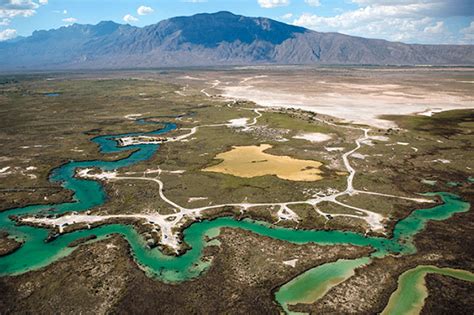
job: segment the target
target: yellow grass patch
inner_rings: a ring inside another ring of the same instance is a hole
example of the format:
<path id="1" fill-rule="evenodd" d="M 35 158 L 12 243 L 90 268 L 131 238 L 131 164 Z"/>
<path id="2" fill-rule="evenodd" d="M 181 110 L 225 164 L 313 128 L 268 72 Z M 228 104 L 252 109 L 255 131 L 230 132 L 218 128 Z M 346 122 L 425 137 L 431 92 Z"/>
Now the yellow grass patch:
<path id="1" fill-rule="evenodd" d="M 215 159 L 222 159 L 223 161 L 217 165 L 203 169 L 203 171 L 223 173 L 246 178 L 268 175 L 275 175 L 282 179 L 297 181 L 314 181 L 322 179 L 320 167 L 322 163 L 317 161 L 309 160 L 301 160 L 286 156 L 279 156 L 266 153 L 264 151 L 272 147 L 270 144 L 263 144 L 258 146 L 238 146 L 229 151 L 217 155 Z"/>

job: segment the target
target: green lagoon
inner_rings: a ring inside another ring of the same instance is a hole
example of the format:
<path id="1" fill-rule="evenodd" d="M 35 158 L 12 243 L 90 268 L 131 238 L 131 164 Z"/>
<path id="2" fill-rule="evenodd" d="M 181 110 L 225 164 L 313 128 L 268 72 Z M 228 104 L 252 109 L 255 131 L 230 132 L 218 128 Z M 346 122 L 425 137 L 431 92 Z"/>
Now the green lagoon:
<path id="1" fill-rule="evenodd" d="M 35 205 L 8 210 L 0 213 L 0 229 L 8 232 L 13 238 L 23 241 L 23 245 L 13 253 L 0 258 L 0 275 L 5 276 L 19 274 L 46 266 L 71 253 L 75 249 L 68 246 L 72 241 L 95 234 L 98 241 L 117 233 L 127 240 L 130 245 L 135 261 L 149 275 L 162 281 L 171 282 L 185 281 L 196 277 L 206 270 L 212 262 L 202 260 L 203 247 L 209 246 L 206 235 L 214 235 L 222 228 L 226 227 L 243 229 L 261 235 L 297 244 L 315 243 L 325 245 L 351 244 L 358 246 L 367 246 L 374 249 L 373 257 L 382 257 L 388 254 L 409 254 L 417 251 L 412 242 L 413 237 L 422 230 L 428 220 L 445 220 L 455 213 L 468 211 L 470 205 L 455 195 L 441 192 L 428 194 L 432 196 L 437 195 L 445 202 L 430 209 L 417 210 L 396 225 L 392 238 L 372 237 L 352 232 L 316 230 L 298 230 L 276 227 L 267 223 L 250 220 L 238 220 L 228 217 L 194 223 L 184 231 L 184 241 L 192 248 L 179 256 L 169 256 L 162 253 L 156 248 L 151 250 L 131 225 L 112 224 L 86 230 L 82 230 L 60 235 L 50 242 L 44 242 L 48 235 L 47 229 L 18 225 L 8 216 L 60 214 L 73 211 L 82 212 L 104 204 L 107 197 L 102 185 L 98 182 L 74 177 L 76 170 L 82 168 L 98 168 L 104 170 L 115 170 L 144 161 L 152 157 L 159 150 L 159 145 L 153 144 L 119 147 L 115 139 L 125 135 L 98 136 L 91 140 L 100 146 L 101 152 L 106 153 L 131 150 L 131 154 L 126 158 L 115 161 L 71 161 L 53 170 L 49 181 L 60 183 L 66 189 L 73 191 L 75 201 L 60 204 L 42 205 Z M 354 269 L 370 262 L 371 256 L 353 260 L 341 260 L 314 268 L 299 276 L 280 288 L 276 295 L 277 300 L 287 312 L 288 305 L 296 303 L 307 303 L 317 300 L 333 285 L 337 284 L 353 274 Z M 147 134 L 162 134 L 176 129 L 176 124 L 164 123 L 163 128 Z M 126 135 L 146 135 L 144 133 Z"/>

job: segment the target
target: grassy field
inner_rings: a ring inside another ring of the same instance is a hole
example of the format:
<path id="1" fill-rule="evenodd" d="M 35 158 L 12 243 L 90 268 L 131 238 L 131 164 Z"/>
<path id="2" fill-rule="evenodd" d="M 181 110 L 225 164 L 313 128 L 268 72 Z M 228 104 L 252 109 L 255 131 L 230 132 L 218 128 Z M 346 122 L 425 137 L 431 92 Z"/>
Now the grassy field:
<path id="1" fill-rule="evenodd" d="M 66 73 L 5 76 L 0 78 L 0 211 L 30 204 L 63 202 L 71 198 L 70 192 L 48 181 L 48 173 L 54 168 L 70 160 L 113 160 L 126 157 L 130 152 L 102 155 L 91 139 L 100 135 L 150 131 L 160 128 L 160 124 L 137 124 L 133 118 L 145 118 L 149 121 L 177 123 L 178 129 L 169 136 L 181 135 L 194 126 L 223 124 L 234 118 L 254 118 L 256 105 L 250 102 L 226 100 L 219 96 L 207 97 L 200 89 L 210 87 L 202 82 L 191 86 L 183 85 L 178 73 Z M 169 285 L 147 278 L 131 259 L 126 242 L 117 237 L 92 244 L 80 245 L 71 255 L 43 269 L 18 276 L 0 278 L 0 290 L 8 293 L 0 299 L 0 309 L 20 311 L 22 307 L 39 307 L 43 313 L 54 307 L 68 312 L 79 309 L 94 312 L 119 310 L 170 312 L 183 305 L 193 313 L 203 309 L 202 299 L 207 298 L 217 302 L 204 305 L 212 313 L 218 303 L 221 311 L 258 309 L 262 312 L 278 311 L 271 291 L 307 269 L 342 258 L 353 258 L 366 255 L 370 249 L 345 246 L 294 245 L 234 229 L 224 229 L 218 239 L 222 245 L 208 247 L 205 254 L 214 260 L 212 267 L 201 278 L 178 285 Z M 277 203 L 306 200 L 330 191 L 344 191 L 348 174 L 341 157 L 343 153 L 355 148 L 355 141 L 364 134 L 349 124 L 326 124 L 317 119 L 328 117 L 299 110 L 275 110 L 264 111 L 255 125 L 247 129 L 218 126 L 202 127 L 186 141 L 164 143 L 150 160 L 119 170 L 119 175 L 142 176 L 146 170 L 161 169 L 165 196 L 184 207 L 202 207 L 226 203 Z M 355 189 L 406 197 L 418 197 L 427 191 L 449 191 L 473 203 L 474 189 L 468 178 L 473 176 L 474 162 L 473 120 L 474 110 L 458 110 L 440 113 L 433 116 L 389 116 L 400 127 L 387 130 L 372 128 L 368 135 L 377 137 L 366 143 L 348 160 L 357 172 L 354 181 Z M 321 303 L 296 306 L 303 311 L 336 312 L 343 310 L 374 314 L 382 310 L 400 274 L 418 264 L 434 264 L 472 269 L 472 256 L 469 252 L 474 228 L 471 210 L 445 221 L 431 223 L 415 238 L 418 253 L 401 257 L 389 256 L 357 271 L 355 277 L 330 291 Z M 218 163 L 216 156 L 237 146 L 247 146 L 270 144 L 269 154 L 321 162 L 321 181 L 291 181 L 270 175 L 247 178 L 202 170 Z M 239 208 L 225 207 L 204 212 L 202 218 L 209 219 L 224 216 L 248 217 L 298 229 L 340 229 L 365 233 L 370 228 L 366 220 L 335 214 L 357 214 L 356 210 L 330 202 L 323 202 L 317 207 L 330 216 L 321 215 L 309 204 L 292 205 L 291 209 L 298 215 L 299 221 L 280 220 L 277 206 L 258 206 L 241 213 Z M 160 198 L 157 182 L 127 179 L 103 182 L 108 198 L 104 205 L 91 209 L 91 213 L 99 215 L 145 213 L 172 214 L 175 210 Z M 381 196 L 356 194 L 338 197 L 338 201 L 378 213 L 386 217 L 387 237 L 396 222 L 414 210 L 430 205 Z M 302 132 L 317 132 L 331 135 L 331 140 L 317 143 L 292 138 Z M 468 291 L 464 286 L 457 290 L 430 280 L 428 285 L 451 296 Z M 18 247 L 0 231 L 0 248 L 3 253 Z M 149 234 L 150 226 L 143 222 L 133 222 L 141 234 Z M 298 259 L 297 267 L 290 267 L 282 261 Z M 51 295 L 62 297 L 49 303 Z M 72 283 L 65 290 L 63 283 Z"/>
<path id="2" fill-rule="evenodd" d="M 176 135 L 184 133 L 181 129 L 210 124 L 222 124 L 231 119 L 256 117 L 254 103 L 225 101 L 218 97 L 207 97 L 197 88 L 187 87 L 186 89 L 171 80 L 145 79 L 135 76 L 128 78 L 114 79 L 91 76 L 38 75 L 6 78 L 0 88 L 1 117 L 4 124 L 0 127 L 2 152 L 0 159 L 0 169 L 6 170 L 0 176 L 0 210 L 32 203 L 55 203 L 70 198 L 70 193 L 46 181 L 51 169 L 69 160 L 118 159 L 127 156 L 128 152 L 103 155 L 90 139 L 98 135 L 152 131 L 160 126 L 150 124 L 137 124 L 129 117 L 144 118 L 157 122 L 174 122 L 179 126 Z M 361 136 L 361 131 L 325 124 L 315 119 L 318 115 L 298 110 L 276 110 L 263 112 L 256 125 L 248 130 L 218 126 L 203 127 L 186 142 L 164 143 L 152 159 L 121 170 L 125 172 L 141 173 L 148 169 L 161 169 L 171 171 L 184 171 L 180 174 L 162 174 L 166 196 L 184 207 L 199 207 L 224 203 L 251 202 L 257 203 L 305 200 L 319 192 L 331 188 L 341 191 L 345 189 L 346 178 L 340 152 L 325 149 L 337 146 L 345 151 L 355 147 L 354 140 Z M 472 146 L 472 111 L 464 110 L 437 114 L 432 117 L 406 116 L 390 117 L 403 129 L 399 130 L 372 130 L 371 135 L 388 137 L 387 141 L 373 140 L 371 145 L 363 145 L 358 152 L 361 156 L 351 158 L 351 163 L 358 172 L 353 185 L 358 189 L 411 197 L 416 193 L 436 189 L 448 189 L 446 182 L 451 181 L 464 183 L 474 167 L 473 159 L 469 158 Z M 220 162 L 214 157 L 236 146 L 260 145 L 264 143 L 272 145 L 266 153 L 322 162 L 322 180 L 309 182 L 284 180 L 271 175 L 247 178 L 201 170 Z M 159 198 L 156 183 L 131 180 L 105 183 L 109 198 L 106 204 L 91 211 L 100 214 L 140 213 L 157 211 L 164 214 L 173 212 L 171 208 Z M 340 201 L 380 213 L 388 217 L 392 224 L 415 208 L 414 204 L 381 197 L 361 195 L 341 198 Z M 301 218 L 299 225 L 314 228 L 341 228 L 358 230 L 365 229 L 365 221 L 338 217 L 329 222 L 308 206 L 296 206 L 295 210 Z M 331 135 L 331 139 L 320 144 L 292 138 L 300 132 L 317 132 Z M 349 213 L 353 210 L 334 205 L 321 204 L 322 210 L 331 213 Z M 438 186 L 432 187 L 421 183 L 422 179 L 437 179 Z M 275 210 L 266 209 L 270 215 L 276 221 Z M 219 211 L 211 211 L 210 218 Z"/>

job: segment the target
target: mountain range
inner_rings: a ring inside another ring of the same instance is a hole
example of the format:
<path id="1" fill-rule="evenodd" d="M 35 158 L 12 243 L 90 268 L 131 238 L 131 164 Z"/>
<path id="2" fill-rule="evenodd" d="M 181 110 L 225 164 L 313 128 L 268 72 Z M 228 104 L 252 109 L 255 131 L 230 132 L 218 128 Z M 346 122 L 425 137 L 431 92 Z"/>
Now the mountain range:
<path id="1" fill-rule="evenodd" d="M 425 45 L 404 43 L 350 36 L 338 33 L 323 33 L 287 24 L 266 18 L 247 17 L 226 12 L 209 13 L 199 14 L 187 17 L 175 17 L 141 28 L 107 21 L 94 25 L 75 24 L 57 29 L 45 31 L 36 31 L 30 36 L 0 43 L 0 69 L 9 70 L 34 69 L 65 69 L 130 68 L 227 65 L 282 64 L 351 64 L 396 65 L 474 65 L 474 45 Z"/>

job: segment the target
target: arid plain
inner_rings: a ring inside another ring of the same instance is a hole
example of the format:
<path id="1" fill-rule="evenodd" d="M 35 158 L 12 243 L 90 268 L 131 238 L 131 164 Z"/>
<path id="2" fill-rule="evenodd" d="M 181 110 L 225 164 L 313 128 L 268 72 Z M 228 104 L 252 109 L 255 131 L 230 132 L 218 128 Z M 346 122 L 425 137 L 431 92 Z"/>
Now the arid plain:
<path id="1" fill-rule="evenodd" d="M 0 308 L 10 313 L 32 306 L 41 313 L 78 311 L 87 312 L 170 312 L 185 305 L 181 312 L 272 313 L 296 311 L 306 313 L 362 313 L 395 312 L 393 304 L 426 314 L 437 312 L 472 313 L 474 223 L 470 205 L 473 201 L 474 70 L 470 68 L 396 67 L 239 67 L 231 68 L 20 74 L 1 77 L 0 100 L 2 117 L 0 171 L 1 251 Z M 403 291 L 418 297 L 413 303 L 396 303 Z M 418 282 L 419 292 L 405 291 L 405 280 Z M 417 280 L 408 277 L 416 271 L 427 273 Z M 61 296 L 61 300 L 47 300 L 46 296 Z M 43 253 L 30 260 L 29 252 Z M 67 288 L 52 283 L 68 283 Z"/>

